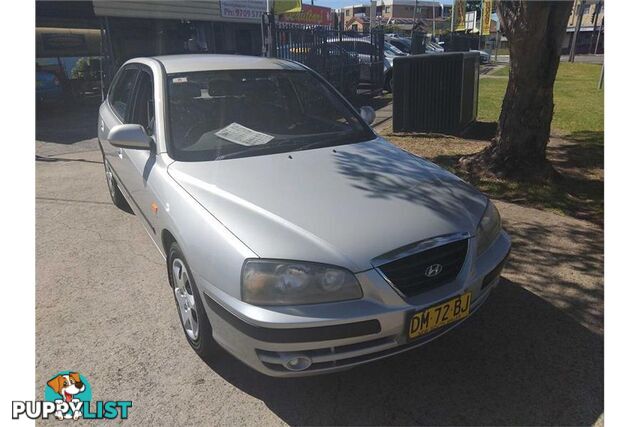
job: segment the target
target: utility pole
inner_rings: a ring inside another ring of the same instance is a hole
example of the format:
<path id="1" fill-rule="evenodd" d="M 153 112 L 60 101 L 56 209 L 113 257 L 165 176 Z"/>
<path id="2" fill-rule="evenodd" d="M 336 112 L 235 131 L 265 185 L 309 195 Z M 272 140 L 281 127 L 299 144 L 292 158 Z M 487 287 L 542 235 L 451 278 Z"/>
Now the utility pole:
<path id="1" fill-rule="evenodd" d="M 600 79 L 599 77 L 598 89 L 602 89 L 604 82 L 604 62 L 603 62 L 601 70 Z"/>
<path id="2" fill-rule="evenodd" d="M 370 13 L 370 26 L 369 30 L 371 35 L 373 34 L 373 29 L 374 27 L 377 14 L 377 4 L 376 0 L 371 0 Z M 372 41 L 373 43 L 373 39 L 372 37 Z"/>
<path id="3" fill-rule="evenodd" d="M 452 4 L 451 13 L 451 24 L 450 33 L 453 33 L 454 31 L 455 12 L 456 6 L 456 1 L 458 0 L 454 0 Z"/>
<path id="4" fill-rule="evenodd" d="M 596 40 L 595 48 L 594 50 L 594 54 L 597 54 L 601 36 L 601 34 L 603 30 L 604 22 L 604 17 L 599 27 L 598 34 Z"/>
<path id="5" fill-rule="evenodd" d="M 581 27 L 584 10 L 586 4 L 585 0 L 581 0 L 578 7 L 578 13 L 577 22 L 574 28 L 574 34 L 572 40 L 570 52 L 569 57 L 569 62 L 574 62 L 575 58 L 576 43 Z"/>
<path id="6" fill-rule="evenodd" d="M 432 1 L 432 40 L 435 40 L 435 32 L 436 28 L 435 19 L 435 2 Z"/>
<path id="7" fill-rule="evenodd" d="M 599 0 L 596 4 L 595 12 L 592 16 L 593 20 L 593 28 L 592 35 L 590 41 L 589 47 L 589 51 L 591 51 L 591 47 L 593 42 L 594 37 L 597 37 L 597 31 L 598 23 L 600 12 L 600 10 L 602 6 L 602 0 Z"/>
<path id="8" fill-rule="evenodd" d="M 478 31 L 478 49 L 479 51 L 481 47 L 482 31 L 482 20 L 484 4 L 484 0 L 480 0 L 480 21 Z"/>
<path id="9" fill-rule="evenodd" d="M 415 0 L 415 4 L 413 12 L 413 23 L 411 31 L 411 36 L 412 42 L 413 44 L 413 39 L 414 31 L 416 24 L 416 16 L 418 4 L 418 0 Z"/>
<path id="10" fill-rule="evenodd" d="M 267 3 L 266 12 L 262 16 L 261 27 L 262 25 L 263 43 L 263 56 L 270 57 L 276 57 L 276 33 L 277 31 L 275 23 L 274 10 L 274 0 L 267 0 L 266 5 Z"/>

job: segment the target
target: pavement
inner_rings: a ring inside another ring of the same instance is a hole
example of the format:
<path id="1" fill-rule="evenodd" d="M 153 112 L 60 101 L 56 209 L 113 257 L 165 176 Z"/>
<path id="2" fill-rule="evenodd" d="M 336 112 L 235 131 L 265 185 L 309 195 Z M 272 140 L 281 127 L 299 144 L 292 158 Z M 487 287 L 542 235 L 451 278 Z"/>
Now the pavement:
<path id="1" fill-rule="evenodd" d="M 574 62 L 585 63 L 599 64 L 603 64 L 604 60 L 604 54 L 577 54 L 574 58 Z M 561 62 L 565 62 L 569 61 L 569 55 L 561 55 Z"/>
<path id="2" fill-rule="evenodd" d="M 36 212 L 36 394 L 40 397 L 47 380 L 58 371 L 72 369 L 81 372 L 91 383 L 94 400 L 133 400 L 128 425 L 282 425 L 602 425 L 603 419 L 603 230 L 589 223 L 507 203 L 497 203 L 513 241 L 512 255 L 501 282 L 482 309 L 455 330 L 417 350 L 337 374 L 298 379 L 273 379 L 252 371 L 226 353 L 208 365 L 191 350 L 182 333 L 162 259 L 136 217 L 118 210 L 110 203 L 95 135 L 95 109 L 85 108 L 75 112 L 44 112 L 37 119 Z"/>
<path id="3" fill-rule="evenodd" d="M 576 62 L 585 63 L 602 64 L 604 61 L 604 54 L 580 54 L 575 56 L 574 61 Z M 509 63 L 509 55 L 496 55 L 498 56 L 492 55 L 491 60 L 499 64 L 504 64 Z M 569 58 L 569 55 L 562 55 L 560 59 L 562 63 L 563 62 L 568 62 Z"/>

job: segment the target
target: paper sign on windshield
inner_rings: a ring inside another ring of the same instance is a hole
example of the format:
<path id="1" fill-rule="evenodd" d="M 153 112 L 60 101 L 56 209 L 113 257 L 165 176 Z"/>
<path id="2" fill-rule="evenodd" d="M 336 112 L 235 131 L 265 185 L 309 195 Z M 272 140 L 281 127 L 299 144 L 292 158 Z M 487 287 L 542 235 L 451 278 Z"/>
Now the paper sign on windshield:
<path id="1" fill-rule="evenodd" d="M 258 132 L 234 122 L 215 133 L 216 136 L 237 144 L 248 146 L 262 145 L 267 143 L 275 137 L 264 133 Z"/>

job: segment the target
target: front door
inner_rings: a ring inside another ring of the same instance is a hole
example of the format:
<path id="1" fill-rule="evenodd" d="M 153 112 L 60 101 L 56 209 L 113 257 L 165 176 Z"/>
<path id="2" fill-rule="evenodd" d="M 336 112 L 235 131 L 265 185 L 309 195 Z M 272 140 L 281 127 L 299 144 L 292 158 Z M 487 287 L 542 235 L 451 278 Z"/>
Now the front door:
<path id="1" fill-rule="evenodd" d="M 124 155 L 124 149 L 113 146 L 108 141 L 108 135 L 110 130 L 115 126 L 122 124 L 129 123 L 129 118 L 132 107 L 134 90 L 138 76 L 140 70 L 134 65 L 124 67 L 116 77 L 113 85 L 109 92 L 107 103 L 101 107 L 98 128 L 99 139 L 105 156 L 105 160 L 112 171 L 123 186 L 125 191 L 131 183 L 128 183 L 126 178 L 128 170 Z"/>
<path id="2" fill-rule="evenodd" d="M 128 190 L 144 220 L 144 224 L 152 234 L 155 233 L 155 216 L 157 212 L 157 207 L 160 203 L 156 198 L 155 193 L 149 183 L 149 179 L 155 165 L 156 157 L 155 145 L 153 142 L 150 150 L 125 149 L 123 158 L 125 170 L 123 178 L 126 182 Z M 156 128 L 154 101 L 153 79 L 151 70 L 145 66 L 141 66 L 134 93 L 130 118 L 130 123 L 139 124 L 145 129 L 153 141 L 156 137 L 155 126 Z"/>

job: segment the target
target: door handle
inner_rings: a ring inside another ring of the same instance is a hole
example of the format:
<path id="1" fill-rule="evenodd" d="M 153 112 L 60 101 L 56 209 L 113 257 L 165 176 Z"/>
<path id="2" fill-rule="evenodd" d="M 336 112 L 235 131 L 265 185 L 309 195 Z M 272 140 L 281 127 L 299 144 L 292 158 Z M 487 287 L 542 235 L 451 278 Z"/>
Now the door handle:
<path id="1" fill-rule="evenodd" d="M 118 148 L 118 156 L 121 160 L 123 157 L 123 150 L 122 148 Z"/>

